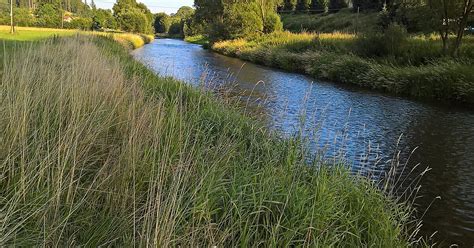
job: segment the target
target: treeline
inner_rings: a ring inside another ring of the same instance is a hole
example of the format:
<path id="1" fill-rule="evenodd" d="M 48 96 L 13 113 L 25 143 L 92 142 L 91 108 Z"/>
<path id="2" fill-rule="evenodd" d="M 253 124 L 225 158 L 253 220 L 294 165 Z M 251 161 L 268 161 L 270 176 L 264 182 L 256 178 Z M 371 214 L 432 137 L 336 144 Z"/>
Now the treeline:
<path id="1" fill-rule="evenodd" d="M 279 11 L 286 12 L 314 12 L 318 13 L 325 12 L 335 12 L 341 9 L 345 8 L 352 7 L 356 10 L 362 11 L 373 10 L 378 10 L 382 9 L 386 5 L 390 5 L 394 0 L 283 0 L 283 4 L 279 6 Z"/>
<path id="2" fill-rule="evenodd" d="M 15 26 L 29 26 L 53 28 L 66 28 L 88 30 L 121 30 L 126 32 L 141 33 L 153 33 L 153 26 L 154 16 L 147 7 L 143 3 L 139 3 L 135 0 L 118 0 L 113 7 L 113 11 L 104 9 L 97 8 L 93 0 L 89 3 L 78 0 L 17 0 L 14 4 L 13 17 Z M 8 4 L 0 4 L 0 25 L 10 25 L 10 10 Z"/>
<path id="3" fill-rule="evenodd" d="M 277 7 L 283 2 L 280 0 L 248 0 L 244 1 L 226 0 L 221 1 L 207 0 L 195 0 L 194 4 L 196 8 L 184 7 L 180 8 L 176 14 L 168 15 L 164 13 L 155 14 L 155 33 L 166 33 L 171 36 L 176 36 L 185 37 L 199 35 L 204 35 L 212 41 L 231 39 L 253 36 L 259 34 L 271 33 L 275 31 L 281 31 L 283 28 L 280 17 L 277 13 Z"/>
<path id="4" fill-rule="evenodd" d="M 184 37 L 198 35 L 204 33 L 204 28 L 202 24 L 196 21 L 195 16 L 195 10 L 188 6 L 183 6 L 174 14 L 169 15 L 165 13 L 158 13 L 154 15 L 154 25 L 155 33 L 162 34 L 167 34 L 171 36 L 180 37 Z"/>

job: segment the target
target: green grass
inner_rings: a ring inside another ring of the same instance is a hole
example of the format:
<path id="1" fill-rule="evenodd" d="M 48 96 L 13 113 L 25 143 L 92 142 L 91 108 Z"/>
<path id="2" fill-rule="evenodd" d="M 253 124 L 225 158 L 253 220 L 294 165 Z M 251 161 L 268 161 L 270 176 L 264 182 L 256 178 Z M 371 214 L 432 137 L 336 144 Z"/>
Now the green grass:
<path id="1" fill-rule="evenodd" d="M 354 13 L 352 9 L 345 9 L 336 13 L 320 14 L 285 14 L 281 16 L 284 27 L 284 29 L 294 32 L 320 32 L 324 33 L 339 32 L 355 33 L 364 31 L 364 32 L 376 29 L 378 18 L 378 13 L 359 13 L 361 14 Z"/>
<path id="2" fill-rule="evenodd" d="M 400 47 L 396 54 L 379 56 L 380 55 L 368 55 L 360 51 L 361 47 L 372 49 L 378 45 L 371 40 L 361 41 L 356 35 L 344 33 L 321 33 L 323 34 L 282 32 L 262 36 L 255 38 L 224 41 L 213 44 L 212 49 L 217 52 L 225 55 L 238 57 L 242 59 L 269 66 L 308 74 L 318 78 L 332 81 L 358 85 L 368 88 L 423 99 L 441 99 L 474 105 L 474 76 L 473 72 L 474 50 L 474 40 L 471 36 L 466 37 L 460 53 L 462 57 L 456 59 L 444 56 L 441 51 L 441 41 L 434 36 L 426 37 L 417 36 L 408 38 Z M 384 45 L 383 40 L 376 43 Z"/>
<path id="3" fill-rule="evenodd" d="M 86 35 L 111 36 L 117 41 L 124 46 L 131 49 L 135 49 L 143 46 L 143 45 L 151 43 L 154 39 L 153 35 L 140 34 L 136 34 L 121 32 L 99 32 L 85 31 L 62 29 L 45 28 L 27 27 L 15 27 L 16 32 L 12 34 L 10 32 L 10 26 L 0 26 L 0 40 L 9 41 L 37 41 L 42 40 L 53 37 L 62 37 L 71 36 L 79 34 Z"/>
<path id="4" fill-rule="evenodd" d="M 44 39 L 49 38 L 55 36 L 71 36 L 78 32 L 75 30 L 60 29 L 42 28 L 15 27 L 16 31 L 13 35 L 10 32 L 10 26 L 0 26 L 0 39 L 3 40 L 27 41 L 32 41 Z"/>
<path id="5" fill-rule="evenodd" d="M 78 36 L 30 43 L 20 49 L 13 45 L 1 54 L 3 64 L 0 87 L 0 209 L 2 220 L 0 227 L 0 246 L 149 246 L 168 247 L 173 246 L 194 247 L 265 246 L 404 247 L 410 244 L 412 230 L 409 224 L 412 209 L 409 204 L 395 200 L 395 196 L 378 188 L 369 179 L 351 175 L 342 166 L 322 164 L 317 158 L 309 165 L 304 142 L 298 138 L 282 139 L 268 131 L 259 121 L 243 115 L 236 109 L 210 96 L 173 79 L 159 77 L 134 60 L 123 47 L 107 38 Z"/>
<path id="6" fill-rule="evenodd" d="M 191 36 L 185 37 L 184 41 L 200 45 L 207 47 L 209 46 L 209 39 L 206 37 L 202 35 L 197 35 L 195 36 Z"/>

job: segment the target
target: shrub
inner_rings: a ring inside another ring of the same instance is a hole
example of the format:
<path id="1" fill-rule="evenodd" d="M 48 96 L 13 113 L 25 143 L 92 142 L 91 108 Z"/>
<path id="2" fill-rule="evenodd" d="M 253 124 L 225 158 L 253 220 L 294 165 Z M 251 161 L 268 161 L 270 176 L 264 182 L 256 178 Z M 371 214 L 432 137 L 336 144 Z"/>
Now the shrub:
<path id="1" fill-rule="evenodd" d="M 44 4 L 40 5 L 36 11 L 37 21 L 37 25 L 43 27 L 49 27 L 56 28 L 61 26 L 60 13 L 61 13 L 57 5 L 55 4 L 45 3 L 47 4 Z"/>
<path id="2" fill-rule="evenodd" d="M 75 17 L 77 18 L 73 18 L 71 22 L 67 23 L 65 23 L 65 27 L 67 28 L 85 30 L 91 30 L 93 26 L 93 21 L 91 18 L 83 17 Z"/>
<path id="3" fill-rule="evenodd" d="M 274 13 L 270 13 L 265 16 L 264 24 L 264 28 L 263 32 L 266 33 L 271 33 L 277 31 L 282 31 L 283 29 L 283 25 L 278 14 Z"/>
<path id="4" fill-rule="evenodd" d="M 223 38 L 228 38 L 233 39 L 245 37 L 249 37 L 253 36 L 257 33 L 261 33 L 263 30 L 263 23 L 262 19 L 258 15 L 258 10 L 257 5 L 252 3 L 253 4 L 233 4 L 226 9 L 224 14 L 223 23 L 226 31 Z"/>
<path id="5" fill-rule="evenodd" d="M 25 8 L 16 8 L 14 11 L 14 21 L 16 25 L 21 26 L 28 27 L 33 26 L 36 24 L 36 20 L 35 16 L 31 13 L 29 9 Z"/>
<path id="6" fill-rule="evenodd" d="M 402 27 L 396 24 L 390 24 L 388 28 L 384 32 L 380 33 L 376 32 L 362 35 L 356 40 L 355 45 L 355 49 L 356 53 L 362 56 L 369 57 L 397 56 L 401 55 L 407 42 L 407 35 L 406 30 Z"/>
<path id="7" fill-rule="evenodd" d="M 145 14 L 137 10 L 138 9 L 133 9 L 126 10 L 118 14 L 117 19 L 117 21 L 119 25 L 122 30 L 128 32 L 143 33 L 147 33 L 149 24 L 147 18 Z"/>

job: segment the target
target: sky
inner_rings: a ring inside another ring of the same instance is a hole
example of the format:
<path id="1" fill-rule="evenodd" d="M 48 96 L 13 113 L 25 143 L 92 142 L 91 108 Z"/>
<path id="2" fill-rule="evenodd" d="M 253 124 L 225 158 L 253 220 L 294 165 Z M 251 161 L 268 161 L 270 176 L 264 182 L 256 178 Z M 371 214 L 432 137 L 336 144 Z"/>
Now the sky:
<path id="1" fill-rule="evenodd" d="M 150 9 L 152 13 L 165 12 L 169 14 L 172 13 L 176 13 L 177 10 L 182 6 L 191 6 L 192 8 L 194 0 L 137 0 L 137 1 L 145 4 Z M 109 9 L 111 9 L 115 2 L 115 0 L 94 0 L 95 3 L 98 8 Z M 88 4 L 92 0 L 87 0 Z"/>

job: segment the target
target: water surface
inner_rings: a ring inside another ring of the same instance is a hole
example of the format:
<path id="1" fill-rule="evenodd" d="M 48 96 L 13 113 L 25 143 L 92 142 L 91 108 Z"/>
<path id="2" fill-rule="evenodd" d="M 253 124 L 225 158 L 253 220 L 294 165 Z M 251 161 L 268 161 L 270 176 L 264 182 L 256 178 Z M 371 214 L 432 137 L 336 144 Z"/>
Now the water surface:
<path id="1" fill-rule="evenodd" d="M 310 146 L 313 151 L 323 151 L 324 157 L 329 159 L 342 154 L 355 170 L 382 172 L 387 170 L 395 153 L 400 150 L 400 162 L 406 161 L 412 151 L 416 149 L 408 163 L 409 169 L 418 164 L 417 174 L 428 166 L 432 169 L 421 181 L 420 199 L 418 199 L 419 209 L 425 209 L 434 201 L 432 206 L 424 217 L 423 234 L 430 235 L 437 232 L 434 237 L 436 241 L 444 246 L 455 243 L 464 246 L 474 246 L 474 112 L 450 107 L 443 107 L 367 91 L 359 88 L 318 81 L 304 75 L 285 72 L 213 53 L 203 49 L 198 45 L 190 44 L 183 41 L 170 39 L 160 39 L 133 52 L 134 57 L 147 65 L 159 74 L 171 76 L 197 86 L 210 83 L 224 86 L 248 96 L 247 101 L 250 105 L 259 105 L 258 111 L 268 120 L 268 125 L 283 134 L 291 134 L 302 131 L 311 141 Z"/>

